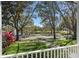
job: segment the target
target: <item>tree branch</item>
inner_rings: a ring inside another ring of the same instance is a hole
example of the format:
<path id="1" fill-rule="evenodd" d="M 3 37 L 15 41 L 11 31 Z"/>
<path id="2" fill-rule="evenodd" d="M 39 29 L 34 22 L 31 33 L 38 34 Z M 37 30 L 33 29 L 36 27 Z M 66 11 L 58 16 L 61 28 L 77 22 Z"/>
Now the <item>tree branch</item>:
<path id="1" fill-rule="evenodd" d="M 20 29 L 22 29 L 26 24 L 27 26 L 28 21 L 30 20 L 33 15 L 33 14 L 37 7 L 38 4 L 38 2 L 32 12 L 32 13 L 28 18 L 27 20 L 26 18 L 27 22 L 25 21 L 21 27 Z"/>

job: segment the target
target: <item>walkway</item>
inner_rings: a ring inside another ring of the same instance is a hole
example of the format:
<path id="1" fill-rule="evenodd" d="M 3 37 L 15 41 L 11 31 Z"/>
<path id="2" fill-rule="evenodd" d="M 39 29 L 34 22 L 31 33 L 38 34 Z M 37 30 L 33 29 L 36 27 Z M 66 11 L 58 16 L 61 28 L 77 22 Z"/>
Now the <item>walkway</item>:
<path id="1" fill-rule="evenodd" d="M 47 36 L 39 34 L 35 34 L 35 35 L 27 37 L 28 38 L 22 38 L 19 40 L 29 40 L 27 39 L 31 40 L 34 39 L 32 40 L 39 38 L 46 39 L 44 40 L 51 38 L 53 38 L 53 36 Z M 60 35 L 62 34 L 58 34 L 57 33 L 56 38 L 60 39 L 62 39 L 60 38 L 65 39 L 64 36 Z"/>

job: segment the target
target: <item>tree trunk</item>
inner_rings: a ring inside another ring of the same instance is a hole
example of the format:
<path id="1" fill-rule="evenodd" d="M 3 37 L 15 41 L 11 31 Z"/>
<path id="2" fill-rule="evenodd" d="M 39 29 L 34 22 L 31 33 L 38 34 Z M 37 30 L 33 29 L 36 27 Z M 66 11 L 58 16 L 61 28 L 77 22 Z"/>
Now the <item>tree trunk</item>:
<path id="1" fill-rule="evenodd" d="M 51 29 L 51 35 L 53 35 L 53 29 Z"/>
<path id="2" fill-rule="evenodd" d="M 16 41 L 20 40 L 19 39 L 19 35 L 18 24 L 18 20 L 17 18 L 16 25 Z"/>
<path id="3" fill-rule="evenodd" d="M 76 34 L 76 29 L 75 27 L 73 38 L 73 40 L 76 40 L 77 32 Z"/>
<path id="4" fill-rule="evenodd" d="M 19 31 L 18 22 L 20 15 L 20 13 L 18 12 L 16 12 L 16 41 L 20 40 L 19 39 Z"/>
<path id="5" fill-rule="evenodd" d="M 16 30 L 16 41 L 20 40 L 19 39 L 19 32 L 17 28 Z"/>
<path id="6" fill-rule="evenodd" d="M 54 39 L 56 39 L 55 27 L 55 26 L 54 24 L 53 33 Z"/>
<path id="7" fill-rule="evenodd" d="M 74 38 L 76 41 L 76 30 L 74 33 Z"/>

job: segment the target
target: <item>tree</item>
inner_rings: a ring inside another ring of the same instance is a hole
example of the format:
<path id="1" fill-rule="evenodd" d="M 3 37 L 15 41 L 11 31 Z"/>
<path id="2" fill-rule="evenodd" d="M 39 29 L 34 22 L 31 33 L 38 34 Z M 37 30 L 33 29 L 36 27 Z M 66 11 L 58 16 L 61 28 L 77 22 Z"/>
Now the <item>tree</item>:
<path id="1" fill-rule="evenodd" d="M 42 23 L 47 24 L 49 24 L 51 27 L 51 32 L 53 35 L 55 40 L 56 38 L 56 33 L 55 32 L 56 28 L 55 30 L 56 25 L 56 21 L 57 17 L 56 18 L 57 10 L 55 5 L 55 1 L 53 2 L 39 2 L 39 5 L 37 9 L 38 9 L 38 14 L 41 18 L 43 20 Z"/>
<path id="2" fill-rule="evenodd" d="M 76 27 L 77 29 L 76 25 L 77 27 L 76 23 L 77 25 L 76 14 L 76 4 L 73 2 L 66 2 L 62 4 L 65 4 L 67 8 L 65 9 L 63 9 L 64 15 L 61 11 L 60 9 L 59 11 L 62 17 L 63 18 L 61 23 L 61 27 L 65 27 L 65 28 L 69 29 L 70 32 L 73 32 L 72 36 L 73 34 L 73 39 L 76 39 Z M 58 4 L 57 7 L 59 8 Z"/>
<path id="3" fill-rule="evenodd" d="M 6 1 L 6 2 L 2 2 L 2 14 L 3 15 L 2 18 L 3 20 L 2 20 L 3 25 L 7 25 L 7 24 L 10 25 L 16 29 L 16 40 L 19 40 L 19 31 L 22 30 L 22 28 L 28 24 L 29 21 L 31 20 L 33 14 L 36 8 L 36 5 L 34 9 L 32 5 L 33 5 L 33 2 L 29 2 L 29 1 L 28 2 L 21 2 L 20 0 L 19 2 L 14 2 L 12 1 L 12 2 L 8 2 Z M 23 17 L 23 13 L 25 13 L 25 15 L 24 15 L 25 17 Z M 25 11 L 25 12 L 24 11 Z M 22 18 L 23 17 L 23 18 Z"/>

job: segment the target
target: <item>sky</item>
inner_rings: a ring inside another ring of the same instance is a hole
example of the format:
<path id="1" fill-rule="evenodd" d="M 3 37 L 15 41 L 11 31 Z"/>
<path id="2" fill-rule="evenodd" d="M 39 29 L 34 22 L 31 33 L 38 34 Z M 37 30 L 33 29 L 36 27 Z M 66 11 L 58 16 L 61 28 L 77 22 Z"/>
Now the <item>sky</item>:
<path id="1" fill-rule="evenodd" d="M 43 27 L 43 25 L 41 23 L 41 18 L 37 16 L 36 18 L 33 18 L 34 25 L 36 26 Z M 56 22 L 56 24 L 58 27 L 61 22 L 60 21 L 60 16 L 58 15 L 56 15 L 58 18 Z"/>
<path id="2" fill-rule="evenodd" d="M 33 18 L 34 24 L 35 25 L 40 27 L 44 26 L 39 22 L 41 22 L 41 18 L 39 17 L 35 18 Z"/>
<path id="3" fill-rule="evenodd" d="M 42 27 L 43 25 L 41 23 L 41 19 L 42 18 L 38 17 L 38 13 L 34 13 L 36 16 L 36 18 L 33 18 L 34 25 L 37 26 Z M 35 7 L 38 2 L 34 2 L 33 8 L 34 7 L 35 9 Z"/>
<path id="4" fill-rule="evenodd" d="M 34 25 L 36 26 L 43 27 L 43 26 L 41 22 L 42 19 L 40 19 L 42 18 L 37 16 L 39 14 L 35 13 L 36 15 L 36 18 L 33 18 Z M 56 26 L 59 26 L 60 22 L 60 15 L 58 14 L 56 14 L 57 18 L 56 22 Z"/>

